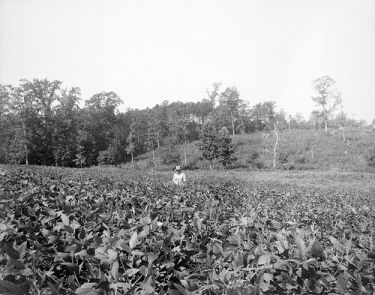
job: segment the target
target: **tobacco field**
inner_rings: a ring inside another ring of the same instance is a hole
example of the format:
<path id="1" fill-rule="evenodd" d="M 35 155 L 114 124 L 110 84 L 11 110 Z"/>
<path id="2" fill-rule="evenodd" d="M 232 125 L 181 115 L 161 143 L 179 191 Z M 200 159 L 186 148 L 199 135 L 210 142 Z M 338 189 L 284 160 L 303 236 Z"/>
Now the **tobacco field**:
<path id="1" fill-rule="evenodd" d="M 374 195 L 326 189 L 322 190 L 288 186 L 279 186 L 260 183 L 247 187 L 237 183 L 193 181 L 182 187 L 173 186 L 169 177 L 144 173 L 102 168 L 90 169 L 69 169 L 50 167 L 17 167 L 8 166 L 4 175 L 0 176 L 0 294 L 70 294 L 85 295 L 108 294 L 313 294 L 375 294 Z"/>

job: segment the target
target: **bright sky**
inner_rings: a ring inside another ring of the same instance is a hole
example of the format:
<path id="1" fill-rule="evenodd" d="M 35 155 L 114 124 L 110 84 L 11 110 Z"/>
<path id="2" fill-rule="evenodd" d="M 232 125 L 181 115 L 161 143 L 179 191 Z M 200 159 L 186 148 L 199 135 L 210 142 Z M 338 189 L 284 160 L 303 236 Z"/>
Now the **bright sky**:
<path id="1" fill-rule="evenodd" d="M 337 80 L 337 87 L 342 92 L 344 112 L 357 119 L 365 119 L 370 122 L 375 118 L 375 0 L 369 0 L 183 0 L 134 0 L 130 1 L 96 0 L 0 0 L 0 83 L 18 85 L 20 79 L 46 78 L 62 80 L 65 87 L 80 86 L 84 100 L 101 91 L 114 91 L 125 101 L 121 109 L 151 107 L 164 100 L 197 101 L 206 97 L 206 90 L 214 82 L 222 82 L 224 86 L 236 86 L 240 92 L 241 98 L 253 105 L 259 102 L 271 100 L 290 114 L 301 113 L 307 117 L 313 109 L 311 81 L 326 74 Z"/>

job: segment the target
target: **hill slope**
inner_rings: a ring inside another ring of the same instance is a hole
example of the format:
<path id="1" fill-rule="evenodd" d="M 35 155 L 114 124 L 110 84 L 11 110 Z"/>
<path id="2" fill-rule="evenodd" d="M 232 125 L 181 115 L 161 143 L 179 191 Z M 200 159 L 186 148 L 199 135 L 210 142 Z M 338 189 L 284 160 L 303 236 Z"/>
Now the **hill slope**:
<path id="1" fill-rule="evenodd" d="M 307 130 L 287 130 L 280 133 L 279 143 L 277 149 L 277 168 L 288 169 L 315 169 L 364 170 L 372 169 L 373 162 L 370 157 L 374 155 L 375 139 L 375 132 L 372 130 L 366 130 L 352 129 L 346 130 L 344 136 L 342 131 L 336 130 L 327 134 L 323 131 Z M 272 167 L 273 153 L 275 142 L 275 135 L 252 134 L 237 136 L 233 139 L 239 158 L 239 164 L 246 167 L 251 166 L 259 168 L 268 168 Z"/>
<path id="2" fill-rule="evenodd" d="M 344 134 L 342 130 L 332 130 L 326 134 L 324 131 L 309 130 L 301 129 L 284 130 L 279 133 L 279 142 L 277 148 L 277 163 L 276 168 L 290 170 L 332 170 L 355 171 L 375 171 L 375 131 L 370 129 L 351 128 L 345 130 Z M 239 160 L 228 168 L 256 169 L 269 169 L 273 168 L 273 152 L 276 138 L 274 133 L 267 134 L 263 133 L 255 133 L 251 134 L 235 135 L 232 140 Z M 189 169 L 208 169 L 208 162 L 200 159 L 199 142 L 195 141 L 183 146 L 177 147 L 177 152 L 181 155 L 180 160 L 180 164 L 185 165 Z M 169 157 L 169 153 L 160 149 L 155 153 L 155 157 L 153 160 L 151 153 L 139 155 L 135 165 L 141 168 L 150 168 L 155 167 L 162 170 L 169 170 L 174 164 L 172 163 L 166 164 L 161 160 Z M 214 168 L 221 168 L 217 163 Z M 186 153 L 186 164 L 184 155 Z"/>

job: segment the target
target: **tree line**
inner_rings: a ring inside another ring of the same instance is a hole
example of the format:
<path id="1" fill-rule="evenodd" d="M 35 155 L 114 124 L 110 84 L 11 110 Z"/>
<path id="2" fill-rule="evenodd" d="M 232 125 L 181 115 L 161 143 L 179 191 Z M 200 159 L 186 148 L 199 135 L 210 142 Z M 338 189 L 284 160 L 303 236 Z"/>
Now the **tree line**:
<path id="1" fill-rule="evenodd" d="M 242 99 L 236 87 L 224 87 L 219 83 L 215 83 L 207 91 L 207 96 L 197 102 L 165 102 L 143 110 L 131 109 L 120 113 L 117 108 L 124 102 L 115 92 L 100 92 L 83 101 L 79 87 L 64 88 L 61 81 L 50 81 L 46 79 L 21 80 L 18 86 L 0 85 L 0 163 L 10 164 L 14 163 L 21 164 L 52 165 L 74 167 L 85 167 L 100 164 L 116 164 L 133 161 L 135 156 L 148 152 L 154 157 L 157 148 L 179 145 L 184 145 L 197 140 L 204 141 L 204 134 L 209 134 L 210 127 L 220 131 L 224 142 L 231 135 L 256 132 L 275 132 L 279 130 L 295 128 L 323 128 L 327 131 L 328 127 L 343 128 L 348 125 L 364 124 L 350 119 L 342 112 L 335 116 L 333 115 L 338 106 L 342 105 L 340 94 L 333 91 L 335 82 L 328 75 L 314 81 L 313 86 L 316 96 L 312 97 L 319 108 L 313 111 L 309 119 L 305 120 L 299 113 L 294 116 L 288 115 L 282 110 L 276 112 L 276 104 L 272 101 L 258 103 L 252 107 Z"/>

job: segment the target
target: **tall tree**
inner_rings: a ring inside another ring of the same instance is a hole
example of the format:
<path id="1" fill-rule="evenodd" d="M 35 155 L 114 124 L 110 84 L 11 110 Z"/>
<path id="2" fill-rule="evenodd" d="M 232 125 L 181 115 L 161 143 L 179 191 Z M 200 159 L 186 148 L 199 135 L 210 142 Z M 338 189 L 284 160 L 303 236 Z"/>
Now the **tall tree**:
<path id="1" fill-rule="evenodd" d="M 169 106 L 168 113 L 168 122 L 170 133 L 170 137 L 175 138 L 177 143 L 183 145 L 184 161 L 185 166 L 187 162 L 186 149 L 186 144 L 187 146 L 189 132 L 188 127 L 190 120 L 190 114 L 188 113 L 188 109 L 186 104 L 178 102 L 179 103 L 173 103 Z"/>
<path id="2" fill-rule="evenodd" d="M 257 122 L 258 128 L 261 128 L 261 130 L 269 130 L 269 131 L 273 130 L 275 134 L 275 142 L 273 152 L 273 168 L 276 168 L 277 150 L 279 139 L 278 124 L 282 123 L 285 127 L 287 125 L 284 112 L 277 113 L 275 110 L 275 102 L 271 101 L 266 102 L 257 104 L 253 109 L 252 112 L 253 119 Z"/>
<path id="3" fill-rule="evenodd" d="M 97 164 L 97 157 L 99 156 L 99 152 L 106 150 L 109 146 L 114 136 L 114 127 L 116 123 L 116 111 L 118 107 L 122 102 L 119 96 L 113 92 L 102 92 L 92 96 L 90 99 L 85 101 L 85 114 L 84 129 L 87 133 L 86 150 L 90 150 L 90 152 L 87 156 L 87 160 L 89 165 Z"/>
<path id="4" fill-rule="evenodd" d="M 128 137 L 127 138 L 127 145 L 126 149 L 127 153 L 131 155 L 131 161 L 133 164 L 134 160 L 134 153 L 136 149 L 136 132 L 135 127 L 136 129 L 136 124 L 134 123 L 132 123 L 130 127 L 130 132 Z"/>
<path id="5" fill-rule="evenodd" d="M 212 110 L 214 107 L 215 109 L 217 98 L 218 98 L 220 94 L 220 90 L 222 83 L 220 82 L 216 82 L 212 84 L 211 89 L 206 89 L 207 97 L 209 102 L 210 102 Z"/>
<path id="6" fill-rule="evenodd" d="M 311 98 L 320 108 L 320 115 L 324 121 L 326 134 L 328 131 L 328 123 L 332 114 L 341 103 L 341 95 L 335 87 L 336 82 L 330 76 L 324 76 L 317 79 L 312 82 L 313 89 L 316 95 Z"/>
<path id="7" fill-rule="evenodd" d="M 200 145 L 199 147 L 202 153 L 202 158 L 208 160 L 209 162 L 210 167 L 211 171 L 213 168 L 213 164 L 214 160 L 218 158 L 217 132 L 214 125 L 210 122 L 206 122 L 203 126 L 201 134 L 201 140 Z"/>
<path id="8" fill-rule="evenodd" d="M 54 149 L 55 164 L 61 166 L 75 166 L 75 160 L 78 146 L 79 130 L 81 124 L 80 119 L 79 100 L 80 102 L 80 89 L 76 87 L 69 89 L 63 89 L 59 98 L 59 104 L 54 109 L 54 119 L 56 123 L 54 131 Z"/>
<path id="9" fill-rule="evenodd" d="M 215 126 L 210 122 L 206 122 L 203 127 L 201 134 L 201 141 L 199 147 L 202 153 L 202 158 L 208 160 L 210 164 L 210 168 L 212 171 L 214 161 L 216 160 L 225 167 L 229 164 L 237 160 L 236 156 L 234 154 L 235 151 L 232 143 L 232 139 L 226 127 L 221 128 L 218 132 Z"/>
<path id="10" fill-rule="evenodd" d="M 22 138 L 25 154 L 25 163 L 49 165 L 54 164 L 53 145 L 54 147 L 54 127 L 56 123 L 54 119 L 53 106 L 60 96 L 60 81 L 53 81 L 34 79 L 33 81 L 21 80 L 19 87 L 14 87 L 14 91 L 12 91 L 12 107 L 19 120 L 22 132 Z"/>
<path id="11" fill-rule="evenodd" d="M 227 87 L 220 95 L 219 101 L 220 103 L 220 107 L 222 110 L 225 116 L 229 116 L 230 120 L 230 124 L 232 133 L 233 136 L 235 133 L 235 128 L 236 122 L 238 126 L 241 125 L 240 119 L 240 115 L 241 111 L 245 106 L 243 101 L 240 98 L 240 96 L 238 90 L 234 87 Z"/>
<path id="12" fill-rule="evenodd" d="M 275 169 L 276 167 L 277 148 L 278 147 L 279 139 L 279 134 L 277 124 L 277 118 L 273 109 L 270 109 L 269 116 L 270 120 L 273 124 L 275 135 L 275 143 L 273 151 L 273 156 L 274 154 L 273 161 L 273 168 Z"/>
<path id="13" fill-rule="evenodd" d="M 26 153 L 24 148 L 25 144 L 23 141 L 23 136 L 20 123 L 20 118 L 12 107 L 12 96 L 15 89 L 10 85 L 0 85 L 0 163 L 18 163 L 27 158 Z"/>
<path id="14" fill-rule="evenodd" d="M 217 140 L 216 138 L 218 149 L 218 160 L 224 167 L 236 161 L 237 159 L 238 158 L 234 155 L 235 151 L 232 141 L 232 139 L 227 129 L 228 128 L 222 127 L 224 128 L 220 129 L 217 135 Z"/>
<path id="15" fill-rule="evenodd" d="M 83 145 L 79 144 L 77 147 L 77 152 L 75 156 L 74 162 L 76 166 L 81 168 L 86 165 L 87 159 L 85 155 L 85 147 Z M 82 142 L 79 140 L 78 138 L 78 142 Z"/>
<path id="16" fill-rule="evenodd" d="M 163 143 L 163 138 L 169 137 L 169 133 L 170 133 L 169 129 L 168 120 L 168 101 L 164 101 L 161 105 L 156 105 L 152 110 L 152 114 L 151 119 L 155 127 L 157 144 L 158 148 L 160 148 Z"/>
<path id="17" fill-rule="evenodd" d="M 148 121 L 147 138 L 147 146 L 149 151 L 152 151 L 152 157 L 154 160 L 155 156 L 155 150 L 157 147 L 158 146 L 157 141 L 158 137 L 157 136 L 157 132 L 155 127 L 152 123 L 151 120 L 149 123 Z"/>
<path id="18" fill-rule="evenodd" d="M 35 79 L 31 82 L 23 79 L 21 86 L 25 97 L 31 101 L 31 103 L 35 102 L 33 109 L 35 116 L 34 121 L 34 125 L 29 124 L 29 129 L 32 129 L 31 138 L 32 148 L 30 151 L 30 156 L 35 164 L 39 164 L 48 165 L 55 164 L 55 160 L 53 151 L 54 143 L 54 127 L 57 122 L 54 120 L 53 105 L 59 99 L 62 82 L 56 80 L 52 81 Z"/>
<path id="19" fill-rule="evenodd" d="M 346 114 L 344 113 L 343 108 L 342 102 L 341 100 L 340 107 L 340 111 L 335 118 L 333 123 L 341 130 L 342 134 L 342 139 L 344 143 L 346 141 L 346 137 L 345 130 L 347 126 L 347 125 L 351 124 L 348 122 L 350 121 Z"/>
<path id="20" fill-rule="evenodd" d="M 193 104 L 192 107 L 191 113 L 197 118 L 198 128 L 201 128 L 206 120 L 207 120 L 211 112 L 213 112 L 214 108 L 214 103 L 211 101 L 207 99 L 202 99 L 202 100 L 198 102 Z"/>

